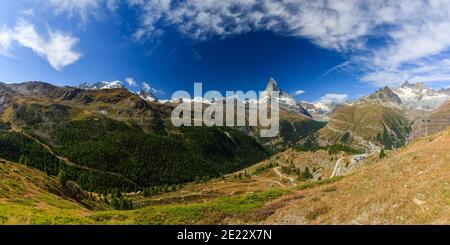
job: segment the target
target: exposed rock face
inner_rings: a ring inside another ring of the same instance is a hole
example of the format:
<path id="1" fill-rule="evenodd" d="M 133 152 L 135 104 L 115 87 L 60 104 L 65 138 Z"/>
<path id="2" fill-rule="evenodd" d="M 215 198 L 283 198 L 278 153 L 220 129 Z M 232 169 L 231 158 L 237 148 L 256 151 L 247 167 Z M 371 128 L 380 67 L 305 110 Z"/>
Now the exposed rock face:
<path id="1" fill-rule="evenodd" d="M 402 101 L 399 96 L 393 92 L 390 88 L 386 87 L 384 87 L 369 95 L 359 100 L 360 102 L 371 101 L 369 100 L 377 101 L 381 103 L 391 105 L 395 105 L 397 106 L 402 104 Z"/>
<path id="2" fill-rule="evenodd" d="M 143 90 L 140 90 L 140 91 L 136 93 L 139 96 L 143 99 L 147 101 L 155 102 L 158 101 L 156 97 L 152 92 Z"/>
<path id="3" fill-rule="evenodd" d="M 304 108 L 301 104 L 297 103 L 293 97 L 289 94 L 280 89 L 276 81 L 272 78 L 270 78 L 267 83 L 266 87 L 265 92 L 261 98 L 259 99 L 263 101 L 266 100 L 270 97 L 270 92 L 277 91 L 279 92 L 279 99 L 280 107 L 287 110 L 291 110 L 304 115 L 308 117 L 312 117 L 308 110 Z"/>
<path id="4" fill-rule="evenodd" d="M 442 94 L 450 96 L 450 88 L 441 88 L 438 92 Z"/>
<path id="5" fill-rule="evenodd" d="M 269 78 L 268 82 L 267 83 L 265 91 L 271 92 L 272 91 L 280 91 L 280 90 L 276 82 L 273 78 Z"/>
<path id="6" fill-rule="evenodd" d="M 39 81 L 33 81 L 29 82 L 12 84 L 7 84 L 6 86 L 14 92 L 14 94 L 18 95 L 27 96 L 42 96 L 54 98 L 60 97 L 64 92 L 65 88 L 61 88 L 48 83 L 43 82 Z"/>
<path id="7" fill-rule="evenodd" d="M 363 149 L 367 151 L 375 151 L 384 148 L 390 149 L 399 147 L 405 144 L 411 131 L 410 123 L 402 107 L 400 98 L 389 88 L 385 87 L 352 103 L 347 104 L 337 108 L 331 117 L 327 125 L 319 131 L 319 143 L 323 145 L 332 144 L 344 144 Z"/>
<path id="8" fill-rule="evenodd" d="M 0 111 L 2 111 L 10 102 L 14 93 L 6 84 L 0 82 Z"/>

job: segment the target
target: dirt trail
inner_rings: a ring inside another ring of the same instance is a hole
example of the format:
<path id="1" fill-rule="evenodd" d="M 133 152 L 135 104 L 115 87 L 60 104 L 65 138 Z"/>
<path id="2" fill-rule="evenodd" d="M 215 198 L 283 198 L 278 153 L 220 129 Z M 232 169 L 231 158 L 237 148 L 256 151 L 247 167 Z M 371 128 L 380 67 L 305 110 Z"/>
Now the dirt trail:
<path id="1" fill-rule="evenodd" d="M 357 155 L 353 155 L 349 156 L 350 160 L 350 165 L 354 165 L 355 164 L 359 161 L 360 161 L 366 157 L 367 157 L 367 154 L 359 154 Z M 341 156 L 336 162 L 332 173 L 330 177 L 331 178 L 335 177 L 339 169 L 340 165 L 342 161 L 345 157 Z"/>
<path id="2" fill-rule="evenodd" d="M 283 187 L 286 187 L 286 185 L 285 185 L 279 181 L 277 181 L 265 178 L 255 176 L 251 176 L 251 178 L 253 178 L 255 180 L 269 182 L 279 185 Z"/>
<path id="3" fill-rule="evenodd" d="M 339 158 L 336 162 L 332 173 L 330 177 L 331 178 L 335 177 L 336 174 L 339 167 L 340 163 L 343 159 L 343 157 Z"/>
<path id="4" fill-rule="evenodd" d="M 290 177 L 282 174 L 279 170 L 281 167 L 280 165 L 279 167 L 273 168 L 273 169 L 281 179 L 285 178 L 289 180 L 292 184 L 293 183 L 294 186 L 296 186 L 295 181 L 296 179 L 294 177 Z"/>

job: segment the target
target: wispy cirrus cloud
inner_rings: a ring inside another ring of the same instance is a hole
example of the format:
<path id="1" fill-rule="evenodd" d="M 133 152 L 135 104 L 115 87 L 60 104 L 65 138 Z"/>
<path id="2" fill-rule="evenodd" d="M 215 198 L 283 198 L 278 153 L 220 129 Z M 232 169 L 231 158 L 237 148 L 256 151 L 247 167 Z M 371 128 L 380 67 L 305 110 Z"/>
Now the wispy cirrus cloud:
<path id="1" fill-rule="evenodd" d="M 127 77 L 126 76 L 125 81 L 130 87 L 134 87 L 137 86 L 137 82 L 131 77 Z"/>
<path id="2" fill-rule="evenodd" d="M 120 0 L 107 0 L 106 2 L 106 6 L 108 10 L 114 13 L 115 12 L 116 12 L 119 7 L 120 3 L 119 4 Z"/>
<path id="3" fill-rule="evenodd" d="M 165 93 L 161 90 L 153 88 L 149 83 L 145 82 L 143 82 L 142 85 L 143 90 L 148 91 L 146 92 L 151 92 L 156 94 L 160 94 L 164 95 Z"/>
<path id="4" fill-rule="evenodd" d="M 56 14 L 66 14 L 70 17 L 80 17 L 83 22 L 86 23 L 90 17 L 96 16 L 98 11 L 104 2 L 103 0 L 45 0 L 49 5 L 53 7 Z M 108 6 L 112 5 L 108 0 Z"/>
<path id="5" fill-rule="evenodd" d="M 36 30 L 35 26 L 24 20 L 19 20 L 14 28 L 10 28 L 3 26 L 0 30 L 0 54 L 11 58 L 11 51 L 13 47 L 13 44 L 17 44 L 23 47 L 31 49 L 34 53 L 47 60 L 54 69 L 59 70 L 66 66 L 74 63 L 81 58 L 82 54 L 74 50 L 77 43 L 78 39 L 70 35 L 67 35 L 57 31 L 49 30 L 47 35 L 40 33 Z"/>
<path id="6" fill-rule="evenodd" d="M 420 0 L 416 1 L 404 0 L 393 1 L 389 0 L 372 1 L 358 0 L 243 0 L 216 1 L 212 0 L 151 0 L 147 1 L 137 0 L 128 0 L 129 5 L 137 8 L 140 13 L 140 26 L 133 37 L 138 40 L 161 35 L 165 26 L 169 25 L 173 26 L 186 37 L 199 40 L 217 37 L 223 38 L 253 31 L 271 31 L 282 35 L 306 38 L 321 47 L 339 52 L 352 59 L 352 66 L 362 73 L 361 80 L 376 86 L 400 83 L 402 79 L 422 79 L 422 81 L 435 82 L 446 80 L 448 76 L 444 70 L 437 67 L 432 71 L 415 74 L 416 69 L 430 62 L 436 66 L 446 58 L 440 55 L 450 50 L 450 11 L 447 0 Z M 325 74 L 343 67 L 336 66 Z"/>

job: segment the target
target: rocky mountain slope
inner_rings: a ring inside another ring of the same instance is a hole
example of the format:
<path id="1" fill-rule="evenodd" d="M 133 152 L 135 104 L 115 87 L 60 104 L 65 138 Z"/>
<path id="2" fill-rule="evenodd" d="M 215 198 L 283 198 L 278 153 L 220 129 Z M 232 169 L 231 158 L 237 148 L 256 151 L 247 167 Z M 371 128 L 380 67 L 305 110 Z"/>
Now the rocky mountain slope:
<path id="1" fill-rule="evenodd" d="M 279 115 L 280 121 L 280 132 L 278 136 L 270 138 L 260 138 L 259 140 L 265 145 L 276 150 L 282 150 L 294 145 L 308 138 L 325 125 L 325 123 L 316 120 L 312 118 L 307 109 L 305 109 L 302 105 L 298 104 L 292 96 L 280 89 L 276 81 L 272 78 L 270 78 L 267 83 L 265 91 L 259 100 L 261 102 L 267 102 L 270 98 L 270 92 L 275 91 L 279 91 L 279 105 L 280 111 Z M 261 127 L 252 128 L 252 130 L 256 136 Z"/>
<path id="2" fill-rule="evenodd" d="M 271 78 L 265 91 L 281 91 L 280 136 L 264 140 L 257 137 L 259 127 L 189 127 L 175 128 L 168 122 L 171 112 L 178 102 L 159 102 L 148 100 L 123 88 L 98 88 L 86 89 L 55 86 L 40 82 L 31 82 L 19 84 L 0 84 L 0 157 L 11 161 L 0 160 L 0 224 L 180 224 L 193 223 L 198 224 L 275 223 L 279 224 L 316 223 L 365 223 L 448 223 L 449 215 L 446 182 L 448 174 L 450 131 L 441 132 L 402 147 L 411 130 L 404 101 L 393 89 L 383 88 L 354 102 L 336 107 L 328 124 L 315 121 L 303 106 L 299 106 L 290 95 L 282 91 Z M 110 210 L 111 195 L 119 190 L 133 200 L 136 210 Z M 355 159 L 349 154 L 361 154 L 358 150 L 343 145 L 369 150 L 390 149 L 385 159 L 379 160 L 373 154 L 361 163 L 346 162 L 342 159 Z M 431 113 L 431 121 L 444 120 L 448 115 L 448 102 Z M 341 161 L 341 167 L 354 173 L 341 178 L 329 178 Z M 271 157 L 265 146 L 280 151 Z M 311 148 L 299 146 L 300 142 L 310 142 Z M 430 123 L 430 133 L 441 130 L 444 126 L 432 130 Z M 328 146 L 320 148 L 313 140 Z M 289 146 L 296 146 L 286 151 L 281 151 Z"/>
<path id="3" fill-rule="evenodd" d="M 276 91 L 279 92 L 279 98 L 278 100 L 281 108 L 286 110 L 290 110 L 304 115 L 308 117 L 312 117 L 309 113 L 302 105 L 297 103 L 295 99 L 292 96 L 280 89 L 276 81 L 272 78 L 270 78 L 267 83 L 266 87 L 265 92 L 259 100 L 262 101 L 266 101 L 270 96 L 270 92 Z"/>
<path id="4" fill-rule="evenodd" d="M 341 180 L 329 185 L 296 192 L 291 196 L 301 196 L 304 198 L 284 202 L 283 208 L 277 210 L 276 213 L 262 223 L 269 224 L 419 224 L 449 224 L 450 220 L 448 176 L 450 175 L 450 129 L 425 138 L 420 139 L 409 145 L 388 153 L 386 158 L 367 165 L 353 174 L 345 177 Z M 268 205 L 276 206 L 276 202 Z M 284 200 L 290 200 L 289 196 Z"/>
<path id="5" fill-rule="evenodd" d="M 344 105 L 336 109 L 335 113 L 331 117 L 327 125 L 318 132 L 318 140 L 321 145 L 339 143 L 353 146 L 354 147 L 369 150 L 367 151 L 377 150 L 381 147 L 389 149 L 397 148 L 405 144 L 411 130 L 409 122 L 401 106 L 401 99 L 390 89 L 385 87 L 350 104 Z"/>
<path id="6" fill-rule="evenodd" d="M 423 83 L 412 83 L 405 81 L 401 86 L 388 88 L 396 95 L 397 95 L 401 102 L 401 106 L 406 110 L 410 120 L 414 120 L 417 115 L 424 112 L 430 112 L 446 101 L 450 99 L 450 89 L 443 88 L 438 90 L 434 90 Z M 312 117 L 317 120 L 328 121 L 332 115 L 339 106 L 352 103 L 351 101 L 341 102 L 343 103 L 321 101 L 308 103 L 304 101 L 298 102 L 298 103 L 308 110 Z"/>
<path id="7" fill-rule="evenodd" d="M 25 158 L 31 158 L 32 149 L 39 149 L 41 155 L 51 150 L 57 157 L 51 164 L 44 165 L 37 163 L 32 166 L 55 176 L 61 170 L 66 172 L 69 178 L 87 190 L 106 191 L 116 188 L 137 191 L 150 186 L 181 183 L 203 178 L 209 178 L 240 169 L 262 160 L 269 155 L 268 151 L 253 138 L 241 131 L 230 128 L 186 127 L 178 128 L 172 127 L 168 117 L 171 109 L 170 105 L 150 102 L 123 88 L 101 89 L 85 89 L 69 87 L 59 87 L 40 82 L 29 82 L 18 84 L 2 84 L 3 103 L 0 111 L 2 144 L 9 147 L 0 147 L 0 156 L 12 161 L 19 161 L 20 156 L 13 152 L 23 154 Z M 58 158 L 65 160 L 58 163 Z"/>
<path id="8" fill-rule="evenodd" d="M 388 151 L 386 158 L 370 157 L 355 173 L 338 178 L 327 178 L 331 173 L 335 161 L 339 159 L 339 154 L 335 155 L 325 151 L 311 152 L 299 152 L 290 150 L 280 153 L 265 161 L 227 176 L 223 179 L 217 179 L 202 183 L 191 183 L 176 191 L 149 197 L 133 193 L 126 194 L 133 202 L 136 210 L 111 210 L 104 200 L 104 195 L 87 195 L 81 191 L 75 191 L 70 195 L 57 179 L 22 164 L 0 161 L 0 223 L 5 224 L 199 224 L 381 224 L 448 224 L 450 215 L 448 207 L 448 189 L 446 185 L 450 169 L 447 163 L 449 162 L 450 130 L 435 135 L 420 139 L 409 145 L 393 151 Z M 312 174 L 312 179 L 305 178 L 306 166 Z M 66 185 L 73 185 L 70 181 Z"/>
<path id="9" fill-rule="evenodd" d="M 315 121 L 303 113 L 307 111 L 297 105 L 287 93 L 281 92 L 280 135 L 273 138 L 259 138 L 260 127 L 174 127 L 170 120 L 171 112 L 178 102 L 159 102 L 149 99 L 150 93 L 133 93 L 115 84 L 100 83 L 86 88 L 60 87 L 41 82 L 29 82 L 17 84 L 0 84 L 1 103 L 0 115 L 1 143 L 8 146 L 0 150 L 0 156 L 16 162 L 21 156 L 10 152 L 22 152 L 25 158 L 32 158 L 25 149 L 40 148 L 41 155 L 48 151 L 55 155 L 53 163 L 43 164 L 28 162 L 33 166 L 52 175 L 57 175 L 59 171 L 63 171 L 84 189 L 98 191 L 109 191 L 116 188 L 136 191 L 151 186 L 169 184 L 175 184 L 222 175 L 251 165 L 265 158 L 270 154 L 268 149 L 277 150 L 283 149 L 312 134 L 324 125 Z M 269 89 L 279 89 L 274 80 L 269 80 Z"/>
<path id="10" fill-rule="evenodd" d="M 297 102 L 297 103 L 306 109 L 311 116 L 313 118 L 320 121 L 328 121 L 330 117 L 341 104 L 335 102 L 331 102 L 327 103 L 323 102 L 310 103 L 303 101 Z"/>

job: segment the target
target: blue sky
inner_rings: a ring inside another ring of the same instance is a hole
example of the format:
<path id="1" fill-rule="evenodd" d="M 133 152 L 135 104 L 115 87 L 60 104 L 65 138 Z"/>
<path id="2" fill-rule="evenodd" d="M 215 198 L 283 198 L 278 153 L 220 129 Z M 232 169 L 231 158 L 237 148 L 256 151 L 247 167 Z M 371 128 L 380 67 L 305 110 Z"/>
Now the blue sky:
<path id="1" fill-rule="evenodd" d="M 193 90 L 193 82 L 202 82 L 205 90 L 262 90 L 268 77 L 274 77 L 285 91 L 298 94 L 297 99 L 309 101 L 352 99 L 371 92 L 379 86 L 395 86 L 407 79 L 414 82 L 426 82 L 433 88 L 448 87 L 450 83 L 450 11 L 446 1 L 379 1 L 375 4 L 360 0 L 335 1 L 331 0 L 308 1 L 304 0 L 230 0 L 226 1 L 198 0 L 25 0 L 21 1 L 3 0 L 0 4 L 0 82 L 21 82 L 31 80 L 40 80 L 59 85 L 77 85 L 83 82 L 112 81 L 117 80 L 131 83 L 126 85 L 134 91 L 150 86 L 159 98 L 169 98 L 175 90 Z"/>

